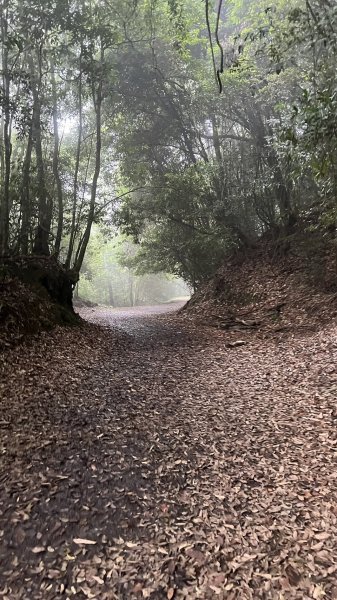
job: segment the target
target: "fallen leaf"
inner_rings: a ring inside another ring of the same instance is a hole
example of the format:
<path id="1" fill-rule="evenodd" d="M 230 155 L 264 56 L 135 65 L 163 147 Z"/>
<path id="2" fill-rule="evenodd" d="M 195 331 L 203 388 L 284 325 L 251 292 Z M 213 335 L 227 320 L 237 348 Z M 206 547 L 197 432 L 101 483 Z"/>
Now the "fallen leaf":
<path id="1" fill-rule="evenodd" d="M 37 546 L 33 548 L 32 547 L 32 552 L 35 554 L 37 554 L 41 553 L 45 551 L 45 548 L 41 546 Z"/>
<path id="2" fill-rule="evenodd" d="M 322 541 L 329 539 L 331 536 L 331 534 L 327 532 L 320 532 L 322 533 L 315 534 L 315 539 Z"/>
<path id="3" fill-rule="evenodd" d="M 138 547 L 138 544 L 136 543 L 130 542 L 126 542 L 126 547 L 132 549 L 130 548 L 134 548 Z"/>
<path id="4" fill-rule="evenodd" d="M 288 577 L 289 581 L 292 586 L 297 586 L 301 580 L 301 575 L 292 565 L 288 565 L 285 570 Z"/>

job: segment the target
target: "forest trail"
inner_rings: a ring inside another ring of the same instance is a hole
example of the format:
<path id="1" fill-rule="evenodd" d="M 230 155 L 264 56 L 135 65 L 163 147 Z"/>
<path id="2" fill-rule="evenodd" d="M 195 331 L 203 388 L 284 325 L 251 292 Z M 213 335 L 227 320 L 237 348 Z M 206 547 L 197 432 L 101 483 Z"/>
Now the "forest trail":
<path id="1" fill-rule="evenodd" d="M 161 322 L 160 331 L 158 331 L 158 322 L 150 317 L 173 313 L 180 309 L 184 305 L 183 301 L 165 304 L 149 306 L 125 307 L 111 309 L 103 307 L 89 308 L 82 308 L 80 311 L 82 317 L 90 322 L 130 335 L 135 342 L 146 343 L 152 343 L 152 338 L 154 335 L 154 342 L 157 343 L 168 335 L 172 335 L 172 326 L 165 326 L 164 321 Z M 177 332 L 175 328 L 173 336 Z"/>
<path id="2" fill-rule="evenodd" d="M 86 309 L 85 316 L 93 322 L 80 329 L 56 330 L 6 353 L 1 379 L 0 564 L 0 598 L 11 600 L 50 600 L 58 598 L 139 599 L 238 599 L 337 598 L 337 420 L 336 393 L 337 328 L 331 328 L 297 337 L 276 336 L 265 339 L 252 337 L 244 347 L 226 348 L 226 333 L 211 329 L 196 330 L 192 324 L 168 315 L 140 314 Z"/>

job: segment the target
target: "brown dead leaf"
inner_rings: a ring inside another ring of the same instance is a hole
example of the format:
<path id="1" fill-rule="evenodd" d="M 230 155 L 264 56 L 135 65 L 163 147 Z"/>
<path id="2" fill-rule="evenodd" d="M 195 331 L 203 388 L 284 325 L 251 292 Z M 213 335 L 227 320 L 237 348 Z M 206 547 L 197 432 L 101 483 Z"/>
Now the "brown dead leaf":
<path id="1" fill-rule="evenodd" d="M 327 532 L 320 532 L 322 533 L 315 534 L 315 539 L 322 541 L 324 541 L 330 538 L 331 536 L 331 534 Z"/>
<path id="2" fill-rule="evenodd" d="M 320 600 L 325 597 L 326 597 L 326 595 L 323 587 L 319 585 L 315 585 L 314 588 L 311 593 L 312 593 L 312 598 L 315 600 Z"/>
<path id="3" fill-rule="evenodd" d="M 331 591 L 331 599 L 333 600 L 337 600 L 337 586 L 334 586 Z"/>
<path id="4" fill-rule="evenodd" d="M 33 548 L 32 549 L 31 551 L 35 554 L 38 554 L 44 552 L 45 552 L 45 547 L 41 546 L 37 546 Z"/>
<path id="5" fill-rule="evenodd" d="M 125 546 L 128 548 L 130 548 L 130 549 L 138 547 L 138 544 L 137 543 L 129 542 L 131 541 L 127 542 L 126 542 Z"/>
<path id="6" fill-rule="evenodd" d="M 288 565 L 285 570 L 290 583 L 293 586 L 297 586 L 301 580 L 301 575 L 292 565 Z"/>
<path id="7" fill-rule="evenodd" d="M 104 583 L 104 581 L 101 577 L 94 575 L 93 574 L 92 579 L 101 585 L 105 584 Z"/>

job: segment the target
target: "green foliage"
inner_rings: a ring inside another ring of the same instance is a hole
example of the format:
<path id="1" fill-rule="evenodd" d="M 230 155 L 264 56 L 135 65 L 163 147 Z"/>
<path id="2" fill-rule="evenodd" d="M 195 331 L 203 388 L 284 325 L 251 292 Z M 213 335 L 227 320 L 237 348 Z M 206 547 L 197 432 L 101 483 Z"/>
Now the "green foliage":
<path id="1" fill-rule="evenodd" d="M 69 2 L 5 1 L 1 24 L 3 84 L 0 90 L 2 114 L 0 235 L 7 230 L 6 253 L 32 252 L 38 232 L 47 232 L 47 247 L 69 267 L 81 263 L 92 225 L 95 231 L 83 267 L 82 289 L 93 298 L 96 287 L 103 290 L 100 301 L 109 302 L 107 263 L 124 290 L 146 273 L 170 272 L 181 277 L 194 288 L 216 270 L 228 253 L 243 244 L 249 246 L 270 227 L 289 229 L 297 217 L 320 200 L 328 222 L 334 219 L 337 194 L 337 84 L 336 79 L 337 7 L 322 0 L 276 0 L 271 4 L 264 0 L 231 0 L 223 4 L 216 34 L 217 13 L 209 3 L 211 34 L 217 62 L 223 49 L 224 65 L 221 96 L 214 81 L 212 57 L 202 1 L 165 0 Z M 118 249 L 113 238 L 118 227 L 129 238 Z M 97 225 L 104 236 L 97 236 Z"/>
<path id="2" fill-rule="evenodd" d="M 94 227 L 85 260 L 82 269 L 78 290 L 80 297 L 100 304 L 115 306 L 130 306 L 162 303 L 175 297 L 188 296 L 189 291 L 182 281 L 174 277 L 170 277 L 161 271 L 157 275 L 138 272 L 134 260 L 138 250 L 131 240 L 123 236 L 118 236 L 108 241 L 99 228 Z"/>
<path id="3" fill-rule="evenodd" d="M 201 281 L 211 275 L 220 265 L 225 255 L 235 244 L 235 235 L 227 225 L 218 203 L 214 184 L 215 168 L 210 165 L 200 165 L 188 168 L 181 172 L 167 174 L 164 185 L 156 187 L 155 192 L 141 193 L 129 197 L 123 204 L 119 213 L 119 225 L 140 244 L 139 252 L 132 258 L 132 265 L 139 273 L 168 271 L 173 273 L 187 281 L 192 287 L 196 287 Z"/>

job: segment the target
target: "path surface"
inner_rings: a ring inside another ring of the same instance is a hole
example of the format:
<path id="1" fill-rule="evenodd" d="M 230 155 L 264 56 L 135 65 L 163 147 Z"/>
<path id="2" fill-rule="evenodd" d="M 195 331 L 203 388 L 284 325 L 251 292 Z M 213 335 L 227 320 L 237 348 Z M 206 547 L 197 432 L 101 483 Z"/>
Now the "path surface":
<path id="1" fill-rule="evenodd" d="M 159 327 L 158 320 L 151 318 L 156 316 L 173 314 L 183 307 L 184 303 L 177 302 L 152 306 L 142 306 L 130 308 L 119 308 L 113 309 L 102 307 L 81 309 L 80 313 L 83 318 L 88 321 L 119 332 L 127 333 L 134 341 L 138 341 L 142 345 L 152 339 L 155 344 L 159 343 L 163 337 L 171 336 L 175 336 L 177 331 L 177 327 L 173 327 L 170 323 L 168 325 L 161 321 Z"/>
<path id="2" fill-rule="evenodd" d="M 337 347 L 336 328 L 299 338 L 250 339 L 245 346 L 227 349 L 225 332 L 198 330 L 172 316 L 86 309 L 85 316 L 93 322 L 79 330 L 57 330 L 9 352 L 4 360 L 1 380 L 0 517 L 0 598 L 10 600 L 97 599 L 238 599 L 337 598 Z"/>

